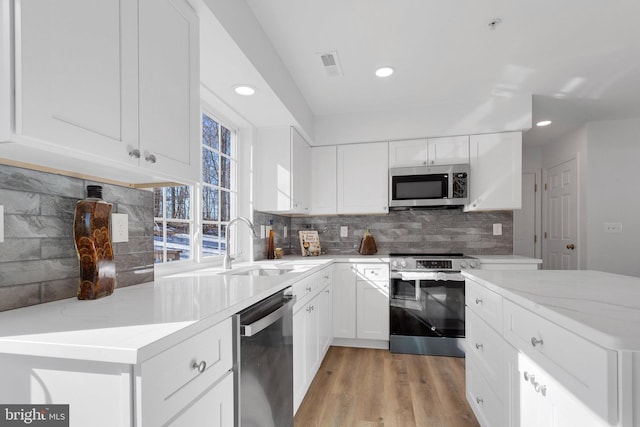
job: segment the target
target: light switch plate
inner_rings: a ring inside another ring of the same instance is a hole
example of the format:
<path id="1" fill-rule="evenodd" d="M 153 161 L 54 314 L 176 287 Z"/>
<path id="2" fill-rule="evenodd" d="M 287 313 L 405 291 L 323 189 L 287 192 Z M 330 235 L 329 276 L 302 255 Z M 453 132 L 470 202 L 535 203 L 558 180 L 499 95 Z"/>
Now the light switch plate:
<path id="1" fill-rule="evenodd" d="M 0 205 L 0 242 L 4 242 L 4 206 Z"/>
<path id="2" fill-rule="evenodd" d="M 497 224 L 493 224 L 493 234 L 494 236 L 498 236 L 502 235 L 502 224 L 500 223 L 495 223 Z"/>
<path id="3" fill-rule="evenodd" d="M 348 226 L 341 226 L 340 229 L 340 237 L 348 237 Z"/>
<path id="4" fill-rule="evenodd" d="M 128 214 L 112 213 L 111 216 L 111 225 L 112 243 L 124 242 L 128 242 Z"/>

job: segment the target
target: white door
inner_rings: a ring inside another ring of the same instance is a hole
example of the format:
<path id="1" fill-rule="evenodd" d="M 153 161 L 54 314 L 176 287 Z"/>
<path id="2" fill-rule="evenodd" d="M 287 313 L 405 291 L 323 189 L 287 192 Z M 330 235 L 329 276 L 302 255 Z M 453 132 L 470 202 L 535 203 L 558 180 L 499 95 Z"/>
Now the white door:
<path id="1" fill-rule="evenodd" d="M 576 160 L 573 159 L 546 170 L 544 207 L 545 206 L 543 265 L 545 269 L 572 270 L 578 268 L 577 213 L 577 179 Z"/>
<path id="2" fill-rule="evenodd" d="M 372 213 L 388 213 L 388 142 L 379 142 L 377 143 L 355 144 L 338 145 L 337 150 L 337 178 L 338 182 L 337 195 L 337 206 L 339 214 Z"/>
<path id="3" fill-rule="evenodd" d="M 536 173 L 523 173 L 522 178 L 522 209 L 513 211 L 513 254 L 529 257 L 537 257 L 536 253 L 537 237 L 538 231 L 536 226 L 538 203 L 536 203 L 537 191 L 537 178 Z"/>

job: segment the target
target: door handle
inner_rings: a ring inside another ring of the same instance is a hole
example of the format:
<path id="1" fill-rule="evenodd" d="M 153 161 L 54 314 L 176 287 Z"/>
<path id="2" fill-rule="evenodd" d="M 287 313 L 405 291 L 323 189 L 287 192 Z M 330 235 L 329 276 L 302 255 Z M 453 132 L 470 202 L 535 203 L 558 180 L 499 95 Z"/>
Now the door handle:
<path id="1" fill-rule="evenodd" d="M 575 249 L 575 245 L 573 244 L 568 244 L 567 243 L 566 248 L 570 250 L 574 250 Z"/>

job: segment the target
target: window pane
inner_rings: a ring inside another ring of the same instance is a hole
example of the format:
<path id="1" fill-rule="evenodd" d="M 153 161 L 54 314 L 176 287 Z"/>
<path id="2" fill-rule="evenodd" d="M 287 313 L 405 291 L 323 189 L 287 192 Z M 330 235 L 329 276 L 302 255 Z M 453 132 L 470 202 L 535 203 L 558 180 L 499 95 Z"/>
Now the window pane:
<path id="1" fill-rule="evenodd" d="M 220 187 L 227 189 L 230 189 L 231 181 L 231 160 L 225 157 L 221 157 L 221 168 L 222 166 L 220 181 Z"/>
<path id="2" fill-rule="evenodd" d="M 219 149 L 218 132 L 218 123 L 216 122 L 205 114 L 204 113 L 202 117 L 203 131 L 203 144 L 204 144 L 217 150 Z"/>
<path id="3" fill-rule="evenodd" d="M 202 162 L 202 178 L 203 182 L 214 185 L 219 185 L 218 175 L 219 167 L 219 154 L 206 148 L 203 148 Z"/>
<path id="4" fill-rule="evenodd" d="M 203 186 L 203 221 L 217 221 L 219 218 L 219 199 L 218 190 L 214 188 L 207 186 Z"/>
<path id="5" fill-rule="evenodd" d="M 221 139 L 221 147 L 220 151 L 225 154 L 231 156 L 231 134 L 230 130 L 229 130 L 223 126 L 220 127 Z"/>
<path id="6" fill-rule="evenodd" d="M 163 216 L 163 205 L 162 188 L 154 188 L 154 217 L 158 218 L 162 218 Z"/>
<path id="7" fill-rule="evenodd" d="M 231 218 L 231 197 L 229 192 L 220 190 L 220 217 L 221 221 L 228 222 Z"/>
<path id="8" fill-rule="evenodd" d="M 167 262 L 190 258 L 191 239 L 190 224 L 186 223 L 167 222 Z"/>
<path id="9" fill-rule="evenodd" d="M 166 217 L 174 219 L 189 219 L 190 211 L 190 187 L 186 186 L 181 186 L 179 187 L 167 187 L 166 190 Z"/>
<path id="10" fill-rule="evenodd" d="M 219 225 L 215 224 L 203 224 L 203 246 L 202 250 L 203 256 L 212 256 L 217 255 L 224 254 L 224 238 L 220 236 Z"/>
<path id="11" fill-rule="evenodd" d="M 164 247 L 163 234 L 163 222 L 154 222 L 154 263 L 163 263 L 163 251 Z"/>

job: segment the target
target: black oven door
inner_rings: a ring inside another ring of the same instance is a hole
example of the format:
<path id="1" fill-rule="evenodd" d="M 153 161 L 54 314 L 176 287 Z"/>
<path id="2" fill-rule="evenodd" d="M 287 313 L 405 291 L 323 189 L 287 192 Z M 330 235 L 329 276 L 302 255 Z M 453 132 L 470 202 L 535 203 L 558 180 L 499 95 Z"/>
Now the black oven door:
<path id="1" fill-rule="evenodd" d="M 445 199 L 449 197 L 449 173 L 435 173 L 433 174 L 407 175 L 396 175 L 391 178 L 391 197 L 392 201 L 428 200 L 435 199 Z"/>
<path id="2" fill-rule="evenodd" d="M 436 280 L 431 278 L 406 280 L 400 277 L 391 277 L 390 296 L 390 334 L 394 335 L 461 338 L 465 336 L 465 311 L 464 280 L 459 280 L 459 273 L 455 275 L 457 280 Z M 425 274 L 426 278 L 430 274 Z"/>

